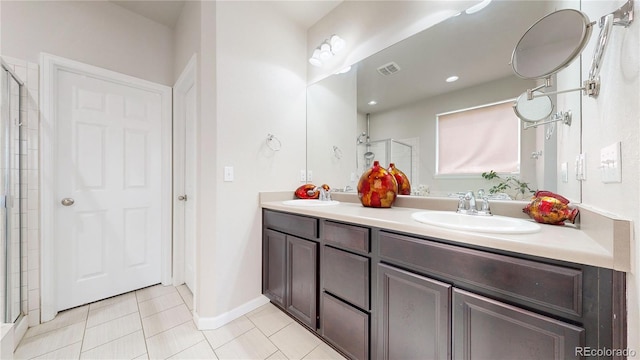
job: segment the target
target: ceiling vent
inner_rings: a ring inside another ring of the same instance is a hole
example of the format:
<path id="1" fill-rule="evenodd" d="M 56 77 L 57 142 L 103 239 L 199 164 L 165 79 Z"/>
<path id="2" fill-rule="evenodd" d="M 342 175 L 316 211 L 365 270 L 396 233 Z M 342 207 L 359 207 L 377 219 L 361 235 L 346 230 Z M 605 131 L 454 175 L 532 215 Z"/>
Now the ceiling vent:
<path id="1" fill-rule="evenodd" d="M 401 69 L 398 64 L 394 62 L 390 62 L 390 63 L 380 66 L 377 70 L 381 75 L 388 76 L 393 74 L 401 70 Z"/>

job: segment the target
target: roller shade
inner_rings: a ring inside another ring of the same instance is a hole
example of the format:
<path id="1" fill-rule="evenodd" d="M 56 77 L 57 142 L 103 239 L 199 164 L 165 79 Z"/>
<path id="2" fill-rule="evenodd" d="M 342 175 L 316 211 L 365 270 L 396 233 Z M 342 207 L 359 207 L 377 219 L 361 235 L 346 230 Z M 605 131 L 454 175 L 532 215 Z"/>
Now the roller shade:
<path id="1" fill-rule="evenodd" d="M 520 123 L 512 108 L 512 101 L 506 102 L 438 115 L 437 120 L 437 175 L 479 174 L 483 172 L 493 170 L 499 173 L 519 173 L 519 133 Z"/>

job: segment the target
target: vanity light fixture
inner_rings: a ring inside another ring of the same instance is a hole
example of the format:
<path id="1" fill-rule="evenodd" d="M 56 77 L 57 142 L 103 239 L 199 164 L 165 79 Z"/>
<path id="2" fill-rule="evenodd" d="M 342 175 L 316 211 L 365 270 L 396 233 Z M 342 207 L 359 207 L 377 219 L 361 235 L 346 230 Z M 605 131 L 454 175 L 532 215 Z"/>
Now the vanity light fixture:
<path id="1" fill-rule="evenodd" d="M 322 61 L 320 59 L 320 51 L 317 47 L 317 49 L 315 49 L 312 56 L 309 60 L 310 63 L 315 66 L 320 67 L 323 65 Z"/>
<path id="2" fill-rule="evenodd" d="M 459 78 L 458 76 L 454 75 L 449 77 L 445 81 L 449 83 L 457 81 Z"/>
<path id="3" fill-rule="evenodd" d="M 373 100 L 372 100 L 368 102 L 368 105 L 375 106 L 373 105 L 377 105 L 377 101 Z"/>
<path id="4" fill-rule="evenodd" d="M 322 67 L 325 62 L 330 59 L 342 50 L 343 50 L 346 44 L 345 40 L 336 35 L 332 35 L 329 39 L 323 41 L 314 51 L 309 61 L 314 66 Z"/>
<path id="5" fill-rule="evenodd" d="M 480 11 L 490 4 L 492 0 L 485 0 L 481 2 L 473 6 L 472 6 L 465 11 L 466 14 L 472 14 L 476 13 Z"/>

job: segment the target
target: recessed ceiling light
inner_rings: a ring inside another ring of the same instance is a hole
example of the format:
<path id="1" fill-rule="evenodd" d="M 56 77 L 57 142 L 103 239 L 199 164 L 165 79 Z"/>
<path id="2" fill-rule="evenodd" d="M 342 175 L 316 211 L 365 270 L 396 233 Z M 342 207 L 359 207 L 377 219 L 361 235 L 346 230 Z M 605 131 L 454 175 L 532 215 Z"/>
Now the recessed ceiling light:
<path id="1" fill-rule="evenodd" d="M 467 14 L 472 14 L 480 11 L 490 4 L 492 0 L 485 0 L 469 8 L 464 12 Z"/>
<path id="2" fill-rule="evenodd" d="M 453 75 L 455 76 L 451 76 L 446 79 L 446 82 L 450 82 L 449 83 L 457 81 L 459 78 L 460 77 Z"/>
<path id="3" fill-rule="evenodd" d="M 377 101 L 373 100 L 372 100 L 368 102 L 368 105 L 374 106 L 372 105 L 377 105 Z"/>

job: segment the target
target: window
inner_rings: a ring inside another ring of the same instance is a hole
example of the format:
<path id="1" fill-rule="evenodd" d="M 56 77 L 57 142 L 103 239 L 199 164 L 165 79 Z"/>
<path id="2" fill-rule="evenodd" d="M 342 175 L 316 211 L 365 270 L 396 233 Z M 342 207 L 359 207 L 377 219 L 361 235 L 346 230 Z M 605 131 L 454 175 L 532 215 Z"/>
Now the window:
<path id="1" fill-rule="evenodd" d="M 436 136 L 437 140 L 436 149 L 436 175 L 477 175 L 487 171 L 493 170 L 498 173 L 519 173 L 520 145 L 520 122 L 512 108 L 513 100 L 497 103 L 437 115 L 436 128 Z"/>

